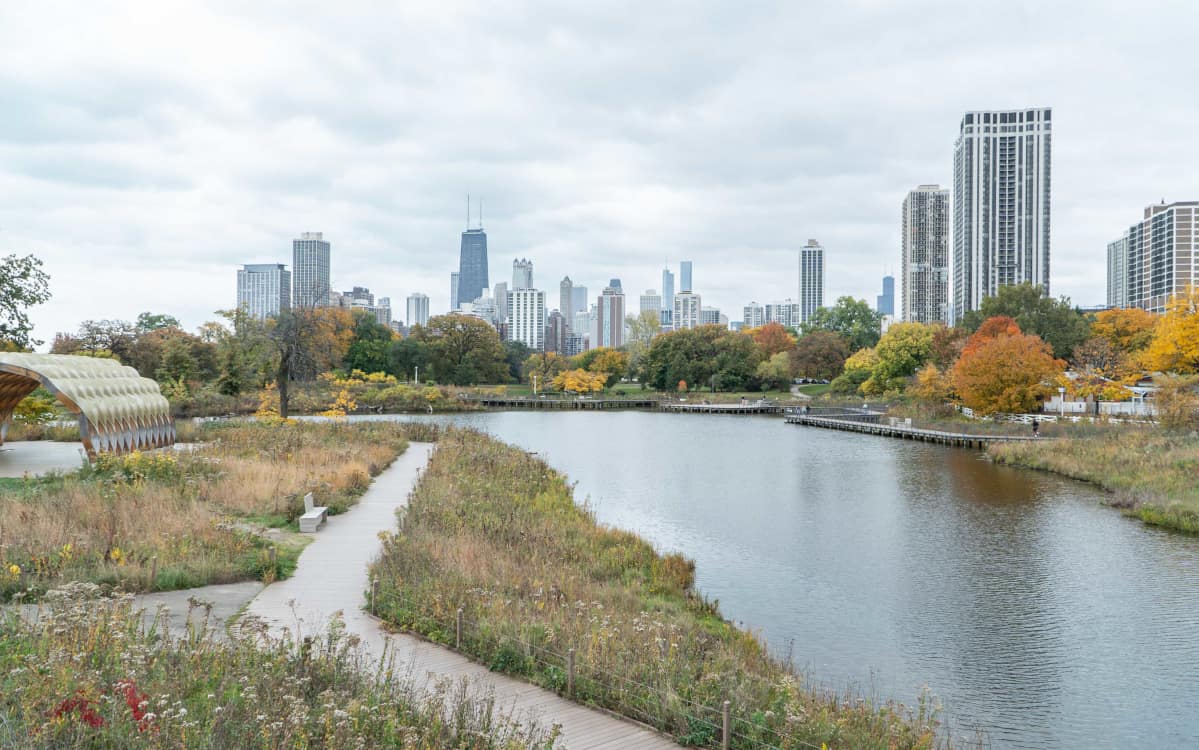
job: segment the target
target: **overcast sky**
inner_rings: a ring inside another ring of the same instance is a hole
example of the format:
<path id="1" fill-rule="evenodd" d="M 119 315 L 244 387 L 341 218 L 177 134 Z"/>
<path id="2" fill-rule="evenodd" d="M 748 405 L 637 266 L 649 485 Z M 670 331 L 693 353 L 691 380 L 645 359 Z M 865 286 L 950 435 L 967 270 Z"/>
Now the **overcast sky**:
<path id="1" fill-rule="evenodd" d="M 1199 57 L 1194 50 L 1199 11 L 1193 3 L 1046 3 L 872 3 L 531 3 L 65 2 L 13 0 L 0 5 L 0 253 L 36 253 L 52 276 L 53 301 L 33 311 L 39 337 L 47 340 L 87 318 L 133 318 L 143 310 L 175 314 L 189 329 L 235 303 L 237 266 L 249 262 L 291 262 L 291 238 L 319 230 L 332 242 L 334 287 L 366 286 L 393 299 L 399 319 L 408 293 L 427 293 L 434 313 L 445 311 L 465 217 L 465 193 L 483 197 L 493 282 L 509 280 L 514 256 L 533 259 L 536 286 L 555 292 L 564 273 L 596 292 L 617 276 L 631 298 L 659 285 L 663 260 L 693 259 L 696 290 L 736 321 L 745 302 L 797 297 L 797 248 L 813 237 L 826 246 L 827 303 L 844 293 L 874 301 L 884 272 L 898 267 L 901 201 L 912 186 L 951 181 L 953 142 L 966 109 L 1054 107 L 1051 289 L 1085 306 L 1105 299 L 1105 248 L 1150 202 L 1199 199 Z"/>

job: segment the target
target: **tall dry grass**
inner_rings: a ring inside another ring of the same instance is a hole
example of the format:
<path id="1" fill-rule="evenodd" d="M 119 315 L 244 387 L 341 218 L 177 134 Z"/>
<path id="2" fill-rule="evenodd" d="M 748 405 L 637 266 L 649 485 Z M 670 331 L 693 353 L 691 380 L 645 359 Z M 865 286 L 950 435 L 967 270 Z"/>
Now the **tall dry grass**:
<path id="1" fill-rule="evenodd" d="M 1192 434 L 1172 433 L 1156 427 L 1112 427 L 1079 437 L 1065 437 L 1050 441 L 993 444 L 989 449 L 990 455 L 999 463 L 1049 471 L 1096 484 L 1112 492 L 1112 503 L 1127 510 L 1147 523 L 1199 535 L 1199 438 Z"/>
<path id="2" fill-rule="evenodd" d="M 194 623 L 185 636 L 175 637 L 157 621 L 148 628 L 128 597 L 104 598 L 89 584 L 72 584 L 49 594 L 37 620 L 0 615 L 0 668 L 5 688 L 0 694 L 0 747 L 18 750 L 105 748 L 226 748 L 276 750 L 284 748 L 408 750 L 418 748 L 455 748 L 461 750 L 550 750 L 555 744 L 555 732 L 519 723 L 492 699 L 471 695 L 463 684 L 445 681 L 427 691 L 418 679 L 398 671 L 377 669 L 336 622 L 321 636 L 302 644 L 271 638 L 247 622 L 228 638 L 217 637 L 209 628 L 201 604 L 189 619 Z"/>
<path id="3" fill-rule="evenodd" d="M 462 607 L 462 649 L 497 670 L 519 675 L 565 693 L 569 652 L 574 648 L 578 674 L 572 697 L 636 718 L 697 747 L 718 744 L 721 704 L 731 700 L 735 748 L 805 748 L 825 742 L 837 748 L 928 748 L 937 745 L 936 720 L 929 701 L 912 708 L 807 689 L 786 666 L 771 658 L 760 640 L 723 620 L 717 608 L 692 590 L 694 563 L 678 555 L 662 556 L 636 534 L 600 526 L 586 509 L 575 504 L 568 481 L 531 455 L 478 433 L 450 429 L 443 435 L 411 501 L 400 532 L 385 539 L 384 552 L 371 571 L 381 581 L 376 610 L 393 624 L 443 643 L 458 644 L 457 609 Z"/>
<path id="4" fill-rule="evenodd" d="M 0 596 L 27 588 L 44 589 L 66 579 L 121 584 L 130 590 L 169 589 L 255 578 L 270 579 L 287 573 L 299 552 L 286 548 L 272 562 L 267 543 L 254 531 L 261 526 L 285 526 L 303 512 L 303 494 L 310 492 L 334 513 L 346 510 L 377 475 L 408 446 L 402 428 L 388 423 L 236 423 L 209 424 L 198 429 L 196 449 L 100 457 L 93 465 L 73 474 L 6 484 L 0 491 Z"/>

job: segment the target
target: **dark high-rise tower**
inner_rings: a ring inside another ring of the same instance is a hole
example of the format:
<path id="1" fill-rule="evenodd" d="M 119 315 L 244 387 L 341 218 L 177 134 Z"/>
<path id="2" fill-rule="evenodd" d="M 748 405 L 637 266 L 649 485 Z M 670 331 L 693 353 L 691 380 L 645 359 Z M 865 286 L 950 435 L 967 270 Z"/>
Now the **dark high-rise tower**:
<path id="1" fill-rule="evenodd" d="M 480 227 L 476 229 L 468 229 L 462 233 L 461 240 L 459 270 L 458 297 L 452 301 L 452 307 L 457 308 L 460 304 L 472 302 L 490 288 L 488 268 L 487 237 L 481 225 L 481 208 L 480 210 Z M 469 220 L 469 197 L 468 199 L 468 222 Z"/>

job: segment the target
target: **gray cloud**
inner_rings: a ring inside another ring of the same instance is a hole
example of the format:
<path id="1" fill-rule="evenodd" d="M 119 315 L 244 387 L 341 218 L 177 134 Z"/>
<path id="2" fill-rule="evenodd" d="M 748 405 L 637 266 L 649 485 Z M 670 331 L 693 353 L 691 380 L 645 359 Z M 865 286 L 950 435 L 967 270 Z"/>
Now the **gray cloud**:
<path id="1" fill-rule="evenodd" d="M 446 307 L 467 190 L 484 198 L 494 280 L 506 279 L 513 256 L 532 257 L 538 284 L 552 290 L 564 273 L 598 291 L 614 275 L 633 293 L 659 285 L 662 260 L 693 259 L 699 291 L 736 319 L 743 304 L 795 296 L 797 247 L 813 236 L 828 247 L 828 294 L 874 298 L 883 271 L 898 266 L 899 203 L 916 183 L 949 182 L 958 118 L 969 108 L 1054 106 L 1053 289 L 1085 304 L 1104 298 L 1104 247 L 1152 201 L 1195 199 L 1196 62 L 1189 37 L 1199 15 L 1186 4 L 1006 4 L 991 10 L 946 3 L 618 3 L 440 4 L 144 3 L 131 1 L 99 9 L 86 4 L 0 9 L 0 191 L 0 251 L 37 252 L 50 268 L 55 299 L 33 313 L 42 339 L 93 316 L 132 317 L 145 308 L 173 312 L 192 326 L 233 303 L 235 267 L 243 262 L 290 261 L 290 239 L 301 231 L 323 231 L 332 239 L 337 286 L 364 284 L 397 303 L 414 290 L 431 294 L 434 310 Z"/>

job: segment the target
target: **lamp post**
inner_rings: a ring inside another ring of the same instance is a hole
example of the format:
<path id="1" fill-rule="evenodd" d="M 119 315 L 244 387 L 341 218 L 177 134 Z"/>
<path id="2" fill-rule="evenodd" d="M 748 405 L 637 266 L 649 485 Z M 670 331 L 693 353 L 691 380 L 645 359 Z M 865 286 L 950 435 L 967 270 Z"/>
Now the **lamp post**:
<path id="1" fill-rule="evenodd" d="M 1058 386 L 1059 396 L 1059 412 L 1062 418 L 1064 418 L 1064 396 L 1066 388 L 1062 386 Z"/>
<path id="2" fill-rule="evenodd" d="M 537 386 L 538 378 L 537 374 L 532 374 L 533 386 L 533 395 L 537 395 Z"/>
<path id="3" fill-rule="evenodd" d="M 414 384 L 419 384 L 419 366 L 414 366 Z"/>

